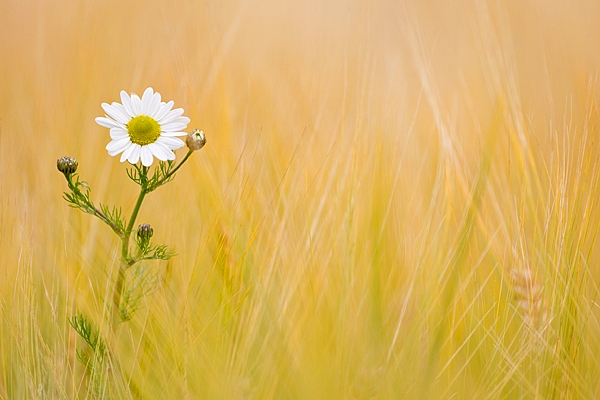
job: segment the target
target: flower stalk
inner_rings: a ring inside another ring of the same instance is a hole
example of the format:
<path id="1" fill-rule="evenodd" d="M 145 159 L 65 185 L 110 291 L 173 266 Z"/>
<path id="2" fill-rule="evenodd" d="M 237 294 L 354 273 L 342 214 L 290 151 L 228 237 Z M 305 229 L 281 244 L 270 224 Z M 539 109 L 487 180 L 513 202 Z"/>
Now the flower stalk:
<path id="1" fill-rule="evenodd" d="M 195 130 L 188 134 L 184 132 L 190 120 L 182 115 L 183 109 L 173 109 L 173 101 L 163 102 L 159 93 L 155 93 L 152 88 L 147 88 L 142 97 L 121 91 L 121 103 L 102 104 L 106 116 L 96 118 L 97 124 L 110 129 L 111 142 L 105 147 L 110 156 L 121 155 L 120 162 L 128 161 L 132 167 L 126 170 L 128 177 L 139 186 L 139 193 L 131 214 L 127 217 L 120 207 L 95 204 L 90 197 L 91 189 L 87 183 L 80 180 L 77 171 L 79 164 L 75 158 L 66 156 L 57 160 L 57 168 L 65 177 L 69 189 L 62 194 L 69 206 L 96 217 L 109 226 L 120 239 L 121 254 L 116 278 L 106 306 L 111 335 L 103 337 L 101 329 L 95 326 L 91 319 L 79 312 L 68 321 L 87 346 L 84 351 L 77 351 L 77 357 L 83 363 L 94 391 L 98 389 L 105 376 L 121 375 L 137 393 L 136 384 L 123 371 L 111 350 L 117 339 L 116 333 L 120 323 L 130 320 L 139 308 L 142 297 L 148 294 L 157 281 L 158 273 L 140 261 L 153 260 L 168 260 L 176 254 L 165 245 L 157 245 L 150 242 L 155 230 L 147 223 L 134 228 L 143 203 L 148 194 L 174 179 L 176 173 L 190 157 L 192 153 L 205 145 L 206 139 L 203 131 Z M 179 163 L 175 162 L 176 156 L 174 151 L 187 145 L 188 152 Z M 186 141 L 180 140 L 178 136 L 186 136 Z M 159 162 L 152 167 L 155 157 Z"/>
<path id="2" fill-rule="evenodd" d="M 143 224 L 134 230 L 135 224 L 142 205 L 147 195 L 158 188 L 174 179 L 175 174 L 189 158 L 196 149 L 194 144 L 178 164 L 171 160 L 160 162 L 150 174 L 150 167 L 135 164 L 127 173 L 131 180 L 141 187 L 136 202 L 129 218 L 124 217 L 120 208 L 114 207 L 112 209 L 105 205 L 96 206 L 90 198 L 90 190 L 87 183 L 80 181 L 76 172 L 78 164 L 74 158 L 68 157 L 63 157 L 57 161 L 57 167 L 65 176 L 69 190 L 63 196 L 70 206 L 96 217 L 105 223 L 119 236 L 121 243 L 121 257 L 117 274 L 112 293 L 112 300 L 109 313 L 113 331 L 123 321 L 131 318 L 131 312 L 126 309 L 127 304 L 122 304 L 127 272 L 132 266 L 143 260 L 167 260 L 176 254 L 164 245 L 153 245 L 150 240 L 154 230 L 147 224 Z M 130 249 L 130 244 L 134 231 L 138 231 L 132 238 L 136 245 L 135 251 Z"/>
<path id="3" fill-rule="evenodd" d="M 158 177 L 153 184 L 153 179 L 148 179 L 149 168 L 144 166 L 136 168 L 139 173 L 140 192 L 128 223 L 127 227 L 121 236 L 122 245 L 121 248 L 121 262 L 119 268 L 117 277 L 113 291 L 112 318 L 113 328 L 122 320 L 120 304 L 123 290 L 123 283 L 125 278 L 125 274 L 128 269 L 139 261 L 146 259 L 169 259 L 174 253 L 167 251 L 162 255 L 156 252 L 152 255 L 150 254 L 149 237 L 139 238 L 137 255 L 133 256 L 129 254 L 129 245 L 133 228 L 142 204 L 147 194 L 152 191 L 168 182 L 173 177 L 175 173 L 188 159 L 192 152 L 188 151 L 186 155 L 178 165 L 174 168 L 168 168 L 161 178 L 155 174 Z M 155 249 L 159 250 L 160 246 Z"/>

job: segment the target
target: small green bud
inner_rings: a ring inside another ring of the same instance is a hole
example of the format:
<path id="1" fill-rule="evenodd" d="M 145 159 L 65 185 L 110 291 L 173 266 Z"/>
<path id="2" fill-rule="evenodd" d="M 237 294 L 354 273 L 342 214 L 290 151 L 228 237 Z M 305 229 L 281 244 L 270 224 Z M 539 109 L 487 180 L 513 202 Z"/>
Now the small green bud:
<path id="1" fill-rule="evenodd" d="M 72 157 L 67 156 L 63 156 L 57 160 L 57 166 L 58 170 L 67 176 L 72 174 L 77 170 L 78 164 L 76 159 Z"/>
<path id="2" fill-rule="evenodd" d="M 198 129 L 195 129 L 187 135 L 186 140 L 186 144 L 189 149 L 193 151 L 202 149 L 206 143 L 206 137 L 203 131 Z"/>
<path id="3" fill-rule="evenodd" d="M 138 238 L 142 241 L 147 241 L 152 237 L 153 233 L 153 229 L 150 224 L 141 224 L 138 228 L 137 230 L 137 234 Z"/>

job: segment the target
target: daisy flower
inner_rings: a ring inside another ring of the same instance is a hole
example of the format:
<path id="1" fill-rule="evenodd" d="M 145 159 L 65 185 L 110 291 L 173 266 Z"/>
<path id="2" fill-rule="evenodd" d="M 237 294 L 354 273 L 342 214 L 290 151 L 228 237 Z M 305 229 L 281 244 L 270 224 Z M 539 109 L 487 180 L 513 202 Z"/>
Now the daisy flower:
<path id="1" fill-rule="evenodd" d="M 121 153 L 121 163 L 126 160 L 135 165 L 140 159 L 143 166 L 148 167 L 152 165 L 154 157 L 162 161 L 175 160 L 175 155 L 173 151 L 184 146 L 184 142 L 176 137 L 188 135 L 183 131 L 191 120 L 183 115 L 183 108 L 173 109 L 174 101 L 166 103 L 161 101 L 161 95 L 154 92 L 152 88 L 147 88 L 141 98 L 135 94 L 128 95 L 124 90 L 120 92 L 121 103 L 114 102 L 110 105 L 104 102 L 101 106 L 106 113 L 106 117 L 98 117 L 94 120 L 100 125 L 109 129 L 112 140 L 106 147 L 110 156 L 115 156 Z"/>

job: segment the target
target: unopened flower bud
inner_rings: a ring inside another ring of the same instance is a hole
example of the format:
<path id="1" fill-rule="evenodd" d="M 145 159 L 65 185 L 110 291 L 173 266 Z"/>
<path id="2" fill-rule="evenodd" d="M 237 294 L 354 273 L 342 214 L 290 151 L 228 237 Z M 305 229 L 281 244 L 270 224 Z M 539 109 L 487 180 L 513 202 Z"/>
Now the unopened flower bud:
<path id="1" fill-rule="evenodd" d="M 142 224 L 138 227 L 137 232 L 137 234 L 139 239 L 145 241 L 149 240 L 152 237 L 153 233 L 153 229 L 150 224 Z"/>
<path id="2" fill-rule="evenodd" d="M 76 159 L 72 157 L 67 156 L 63 156 L 57 160 L 57 167 L 59 171 L 66 175 L 70 175 L 72 174 L 77 170 L 78 164 Z"/>
<path id="3" fill-rule="evenodd" d="M 202 149 L 206 143 L 206 137 L 203 131 L 198 129 L 195 129 L 187 135 L 186 140 L 186 144 L 189 149 L 193 151 Z"/>

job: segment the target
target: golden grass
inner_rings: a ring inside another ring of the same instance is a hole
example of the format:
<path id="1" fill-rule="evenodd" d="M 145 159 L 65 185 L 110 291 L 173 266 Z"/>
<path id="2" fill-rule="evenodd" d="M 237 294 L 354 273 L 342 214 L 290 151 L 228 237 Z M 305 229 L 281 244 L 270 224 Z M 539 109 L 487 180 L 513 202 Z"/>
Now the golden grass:
<path id="1" fill-rule="evenodd" d="M 600 345 L 598 203 L 600 197 L 599 126 L 600 6 L 592 1 L 427 2 L 357 1 L 87 2 L 0 2 L 0 378 L 0 398 L 326 399 L 593 399 L 600 398 Z M 54 162 L 64 154 L 78 158 L 81 178 L 89 183 L 94 201 L 120 205 L 129 214 L 138 192 L 118 160 L 105 154 L 108 132 L 94 123 L 102 102 L 117 101 L 120 89 L 140 94 L 149 85 L 185 109 L 195 126 L 207 132 L 208 143 L 179 173 L 175 181 L 148 196 L 137 221 L 153 224 L 156 242 L 171 244 L 180 255 L 168 262 L 147 263 L 161 278 L 132 320 L 122 325 L 114 338 L 108 331 L 106 309 L 119 261 L 119 240 L 100 222 L 69 208 L 60 196 L 66 185 Z M 66 320 L 79 311 L 89 317 L 107 337 L 113 353 L 98 375 L 87 373 L 75 355 L 86 348 Z"/>

